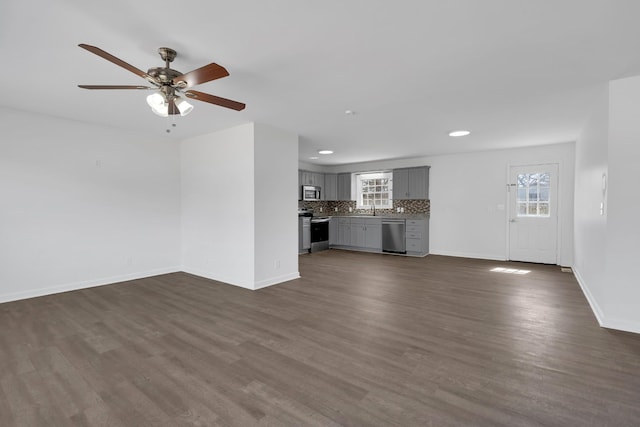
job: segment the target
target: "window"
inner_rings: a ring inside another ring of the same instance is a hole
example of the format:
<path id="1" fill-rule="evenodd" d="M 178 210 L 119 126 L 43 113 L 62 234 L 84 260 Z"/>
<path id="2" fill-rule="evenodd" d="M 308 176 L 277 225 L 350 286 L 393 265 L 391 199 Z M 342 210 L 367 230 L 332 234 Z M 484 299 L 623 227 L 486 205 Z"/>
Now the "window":
<path id="1" fill-rule="evenodd" d="M 369 173 L 356 174 L 357 206 L 358 209 L 367 209 L 373 206 L 376 208 L 389 209 L 393 208 L 392 199 L 392 172 L 369 172 Z"/>
<path id="2" fill-rule="evenodd" d="M 532 217 L 550 217 L 550 201 L 549 197 L 550 191 L 550 173 L 534 173 L 532 174 L 517 174 L 517 197 L 516 202 L 517 212 L 517 216 L 521 217 L 525 216 Z"/>

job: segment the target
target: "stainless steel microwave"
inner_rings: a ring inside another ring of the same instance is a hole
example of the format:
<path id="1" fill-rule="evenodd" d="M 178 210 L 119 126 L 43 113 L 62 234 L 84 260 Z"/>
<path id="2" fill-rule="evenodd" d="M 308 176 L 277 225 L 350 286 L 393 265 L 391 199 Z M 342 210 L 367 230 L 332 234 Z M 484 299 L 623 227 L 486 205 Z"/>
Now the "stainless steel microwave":
<path id="1" fill-rule="evenodd" d="M 321 200 L 321 188 L 316 186 L 302 186 L 302 200 L 307 201 L 317 201 Z"/>

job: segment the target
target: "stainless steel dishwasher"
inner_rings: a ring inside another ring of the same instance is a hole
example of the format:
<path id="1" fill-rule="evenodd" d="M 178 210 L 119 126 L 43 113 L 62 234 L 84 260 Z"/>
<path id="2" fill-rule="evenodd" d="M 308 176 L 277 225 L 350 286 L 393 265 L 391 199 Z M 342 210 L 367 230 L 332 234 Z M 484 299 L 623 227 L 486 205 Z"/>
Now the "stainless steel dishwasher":
<path id="1" fill-rule="evenodd" d="M 406 226 L 405 219 L 383 218 L 382 221 L 382 248 L 383 252 L 399 253 L 406 254 L 406 243 L 405 228 Z"/>

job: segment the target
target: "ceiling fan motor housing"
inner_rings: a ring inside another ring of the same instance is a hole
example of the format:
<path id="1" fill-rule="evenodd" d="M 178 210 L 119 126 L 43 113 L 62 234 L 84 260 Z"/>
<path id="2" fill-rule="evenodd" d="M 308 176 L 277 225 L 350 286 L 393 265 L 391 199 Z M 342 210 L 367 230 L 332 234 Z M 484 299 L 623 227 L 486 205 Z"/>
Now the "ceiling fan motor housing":
<path id="1" fill-rule="evenodd" d="M 174 78 L 184 74 L 179 71 L 173 69 L 161 67 L 155 67 L 149 69 L 147 73 L 151 76 L 155 78 L 163 84 L 163 85 L 170 84 Z"/>
<path id="2" fill-rule="evenodd" d="M 165 62 L 165 67 L 153 67 L 148 70 L 148 74 L 152 77 L 156 79 L 163 85 L 171 85 L 174 78 L 184 74 L 176 70 L 170 69 L 169 64 L 177 57 L 177 52 L 173 49 L 166 47 L 158 47 L 158 52 L 161 57 Z"/>

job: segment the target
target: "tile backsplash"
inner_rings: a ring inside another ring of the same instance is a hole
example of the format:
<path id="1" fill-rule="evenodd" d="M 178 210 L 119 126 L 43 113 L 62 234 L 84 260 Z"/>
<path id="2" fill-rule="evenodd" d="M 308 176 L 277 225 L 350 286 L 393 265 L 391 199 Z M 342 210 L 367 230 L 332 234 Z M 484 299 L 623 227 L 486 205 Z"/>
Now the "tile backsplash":
<path id="1" fill-rule="evenodd" d="M 299 201 L 298 207 L 301 208 L 313 209 L 316 215 L 339 215 L 368 214 L 372 211 L 368 209 L 356 209 L 356 201 Z M 424 199 L 416 200 L 393 200 L 393 209 L 375 209 L 380 215 L 389 214 L 396 214 L 397 208 L 400 207 L 404 208 L 404 214 L 415 214 L 430 215 L 430 200 Z M 351 207 L 352 212 L 348 211 Z"/>

